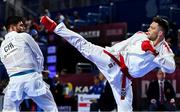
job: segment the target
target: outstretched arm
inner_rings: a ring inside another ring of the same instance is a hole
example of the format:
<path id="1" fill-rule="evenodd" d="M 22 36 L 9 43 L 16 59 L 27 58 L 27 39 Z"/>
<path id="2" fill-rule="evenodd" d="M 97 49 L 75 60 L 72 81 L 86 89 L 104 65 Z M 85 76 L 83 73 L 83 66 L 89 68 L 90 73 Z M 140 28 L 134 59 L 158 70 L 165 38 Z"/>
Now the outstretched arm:
<path id="1" fill-rule="evenodd" d="M 175 71 L 176 65 L 175 67 L 174 55 L 171 55 L 167 56 L 157 56 L 154 60 L 154 62 L 158 64 L 162 71 L 168 73 L 173 73 Z"/>
<path id="2" fill-rule="evenodd" d="M 155 63 L 158 64 L 162 71 L 168 73 L 173 73 L 174 72 L 176 67 L 174 57 L 174 55 L 172 51 L 165 41 L 164 42 L 163 49 L 162 48 L 160 52 L 159 53 L 159 54 L 154 60 Z"/>

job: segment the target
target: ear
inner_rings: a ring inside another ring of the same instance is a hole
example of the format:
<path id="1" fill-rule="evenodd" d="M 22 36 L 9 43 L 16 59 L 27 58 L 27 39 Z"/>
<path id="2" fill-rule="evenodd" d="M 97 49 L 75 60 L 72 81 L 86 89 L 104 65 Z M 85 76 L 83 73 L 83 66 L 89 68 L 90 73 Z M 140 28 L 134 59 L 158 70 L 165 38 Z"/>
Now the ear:
<path id="1" fill-rule="evenodd" d="M 165 34 L 164 33 L 163 31 L 159 31 L 158 34 L 159 37 L 161 37 Z"/>
<path id="2" fill-rule="evenodd" d="M 15 31 L 16 27 L 14 25 L 10 25 L 8 31 Z"/>

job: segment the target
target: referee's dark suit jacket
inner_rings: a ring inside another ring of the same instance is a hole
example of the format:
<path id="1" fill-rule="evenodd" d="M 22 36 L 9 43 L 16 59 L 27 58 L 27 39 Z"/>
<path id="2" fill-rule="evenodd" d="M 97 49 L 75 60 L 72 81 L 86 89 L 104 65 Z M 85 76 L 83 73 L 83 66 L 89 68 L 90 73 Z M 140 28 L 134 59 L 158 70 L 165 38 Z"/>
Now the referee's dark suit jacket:
<path id="1" fill-rule="evenodd" d="M 159 85 L 158 80 L 153 81 L 151 82 L 147 91 L 147 96 L 150 103 L 151 98 L 152 99 L 156 99 L 157 102 L 159 102 Z M 169 81 L 165 80 L 164 83 L 164 93 L 166 101 L 168 102 L 173 98 L 175 98 L 175 92 L 173 88 L 173 87 Z"/>

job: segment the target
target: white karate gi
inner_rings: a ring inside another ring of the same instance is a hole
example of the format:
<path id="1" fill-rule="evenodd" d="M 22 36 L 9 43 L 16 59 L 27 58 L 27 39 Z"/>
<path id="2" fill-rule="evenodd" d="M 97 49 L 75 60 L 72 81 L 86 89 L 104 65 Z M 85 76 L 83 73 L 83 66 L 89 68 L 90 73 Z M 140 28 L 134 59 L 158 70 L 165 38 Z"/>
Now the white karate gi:
<path id="1" fill-rule="evenodd" d="M 167 44 L 164 40 L 157 45 L 155 49 L 159 52 L 159 55 L 157 56 L 156 57 L 149 52 L 142 51 L 141 45 L 143 40 L 149 40 L 146 34 L 142 32 L 138 32 L 128 39 L 118 43 L 111 47 L 105 48 L 98 46 L 95 45 L 87 41 L 80 35 L 66 28 L 66 26 L 62 23 L 61 23 L 55 28 L 54 32 L 58 35 L 62 37 L 66 40 L 72 45 L 85 57 L 94 63 L 105 76 L 108 81 L 110 84 L 117 104 L 118 110 L 123 112 L 132 111 L 132 100 L 133 98 L 131 82 L 132 81 L 127 78 L 126 79 L 126 93 L 125 100 L 121 100 L 121 86 L 122 72 L 120 67 L 114 61 L 111 57 L 103 52 L 104 49 L 111 53 L 112 54 L 118 59 L 119 59 L 119 54 L 121 54 L 124 58 L 126 66 L 128 67 L 129 73 L 133 78 L 143 77 L 146 74 L 152 70 L 157 67 L 161 68 L 163 72 L 171 73 L 174 72 L 175 68 L 174 54 L 173 53 Z"/>
<path id="2" fill-rule="evenodd" d="M 38 45 L 37 44 L 29 34 L 25 33 L 18 33 L 14 31 L 12 31 L 5 35 L 5 40 L 2 42 L 0 52 L 1 61 L 5 66 L 9 75 L 10 79 L 9 83 L 4 92 L 5 92 L 4 100 L 3 111 L 19 111 L 19 106 L 22 101 L 26 97 L 30 98 L 37 103 L 37 105 L 41 107 L 43 110 L 48 111 L 52 111 L 56 112 L 57 111 L 57 107 L 55 103 L 52 95 L 49 89 L 49 87 L 42 79 L 43 64 L 44 59 L 41 51 Z"/>

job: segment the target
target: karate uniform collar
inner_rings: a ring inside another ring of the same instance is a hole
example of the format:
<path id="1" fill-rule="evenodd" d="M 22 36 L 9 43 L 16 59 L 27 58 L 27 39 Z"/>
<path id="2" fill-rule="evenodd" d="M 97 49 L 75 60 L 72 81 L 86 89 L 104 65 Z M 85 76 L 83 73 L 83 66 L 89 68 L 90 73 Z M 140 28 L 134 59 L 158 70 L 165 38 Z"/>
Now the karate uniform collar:
<path id="1" fill-rule="evenodd" d="M 155 47 L 156 50 L 159 51 L 160 47 L 163 43 L 165 40 L 164 38 L 162 41 L 158 43 Z"/>
<path id="2" fill-rule="evenodd" d="M 10 35 L 13 35 L 18 32 L 14 31 L 10 31 L 12 32 L 8 32 L 5 36 L 5 39 L 10 37 Z"/>

